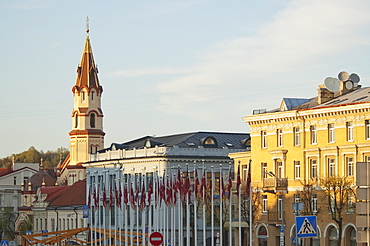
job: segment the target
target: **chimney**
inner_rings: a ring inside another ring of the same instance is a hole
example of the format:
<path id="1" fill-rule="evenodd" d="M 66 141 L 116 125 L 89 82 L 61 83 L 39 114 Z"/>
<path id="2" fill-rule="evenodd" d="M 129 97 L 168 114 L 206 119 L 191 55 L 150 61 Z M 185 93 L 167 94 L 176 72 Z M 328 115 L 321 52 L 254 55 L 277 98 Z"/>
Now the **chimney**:
<path id="1" fill-rule="evenodd" d="M 326 85 L 319 85 L 318 94 L 318 103 L 319 105 L 328 101 L 334 98 L 334 92 L 329 91 L 325 86 Z"/>

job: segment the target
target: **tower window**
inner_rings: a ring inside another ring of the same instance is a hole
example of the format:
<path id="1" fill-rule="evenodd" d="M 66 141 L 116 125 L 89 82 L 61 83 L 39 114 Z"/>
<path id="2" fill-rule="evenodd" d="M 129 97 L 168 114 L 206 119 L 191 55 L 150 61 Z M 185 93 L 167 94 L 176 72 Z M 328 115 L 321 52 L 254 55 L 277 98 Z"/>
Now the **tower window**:
<path id="1" fill-rule="evenodd" d="M 82 92 L 82 101 L 86 100 L 85 99 L 85 92 Z"/>
<path id="2" fill-rule="evenodd" d="M 78 116 L 76 113 L 75 118 L 75 128 L 79 127 L 78 126 Z"/>
<path id="3" fill-rule="evenodd" d="M 94 92 L 91 92 L 91 100 L 94 100 Z"/>
<path id="4" fill-rule="evenodd" d="M 90 126 L 91 128 L 95 128 L 95 115 L 93 112 L 90 116 Z"/>

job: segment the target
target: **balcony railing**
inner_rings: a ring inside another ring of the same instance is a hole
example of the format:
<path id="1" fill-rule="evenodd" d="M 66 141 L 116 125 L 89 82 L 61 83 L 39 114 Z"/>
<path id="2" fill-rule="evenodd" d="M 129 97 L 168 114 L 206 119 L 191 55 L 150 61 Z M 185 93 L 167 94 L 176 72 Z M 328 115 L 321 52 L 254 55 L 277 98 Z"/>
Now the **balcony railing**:
<path id="1" fill-rule="evenodd" d="M 279 191 L 286 190 L 288 186 L 288 182 L 287 178 L 277 178 L 273 177 L 275 178 L 264 178 L 263 181 L 263 188 L 266 192 L 268 190 L 276 192 L 277 191 Z"/>

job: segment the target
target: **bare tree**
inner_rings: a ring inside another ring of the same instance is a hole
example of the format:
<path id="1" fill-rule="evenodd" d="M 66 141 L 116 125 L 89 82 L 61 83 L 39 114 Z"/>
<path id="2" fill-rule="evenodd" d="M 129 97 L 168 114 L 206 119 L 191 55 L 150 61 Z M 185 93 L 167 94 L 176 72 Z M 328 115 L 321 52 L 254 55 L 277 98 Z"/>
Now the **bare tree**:
<path id="1" fill-rule="evenodd" d="M 353 200 L 354 195 L 354 191 L 353 189 L 354 185 L 352 180 L 347 179 L 347 177 L 333 176 L 334 177 L 329 177 L 322 179 L 322 186 L 324 189 L 328 207 L 330 213 L 333 221 L 337 224 L 339 233 L 338 238 L 338 246 L 342 245 L 341 244 L 342 233 L 343 223 L 343 218 L 348 207 L 349 202 Z"/>

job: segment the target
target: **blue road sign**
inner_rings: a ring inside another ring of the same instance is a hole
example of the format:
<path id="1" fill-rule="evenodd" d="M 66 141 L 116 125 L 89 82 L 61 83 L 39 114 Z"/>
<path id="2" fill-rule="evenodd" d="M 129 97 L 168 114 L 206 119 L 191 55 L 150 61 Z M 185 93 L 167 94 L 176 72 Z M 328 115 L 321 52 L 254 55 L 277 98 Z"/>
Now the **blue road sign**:
<path id="1" fill-rule="evenodd" d="M 0 244 L 0 246 L 9 246 L 9 242 L 5 240 L 2 240 Z"/>
<path id="2" fill-rule="evenodd" d="M 317 220 L 316 216 L 297 216 L 296 219 L 296 234 L 297 238 L 316 237 L 317 235 Z"/>
<path id="3" fill-rule="evenodd" d="M 284 226 L 280 226 L 280 232 L 283 233 L 284 231 Z"/>
<path id="4" fill-rule="evenodd" d="M 48 230 L 43 230 L 40 232 L 44 233 L 48 233 Z M 43 235 L 43 237 L 48 237 L 48 235 Z"/>
<path id="5" fill-rule="evenodd" d="M 88 218 L 89 216 L 89 206 L 87 205 L 83 205 L 83 218 Z"/>
<path id="6" fill-rule="evenodd" d="M 296 237 L 292 237 L 292 244 L 297 244 L 297 238 Z"/>

